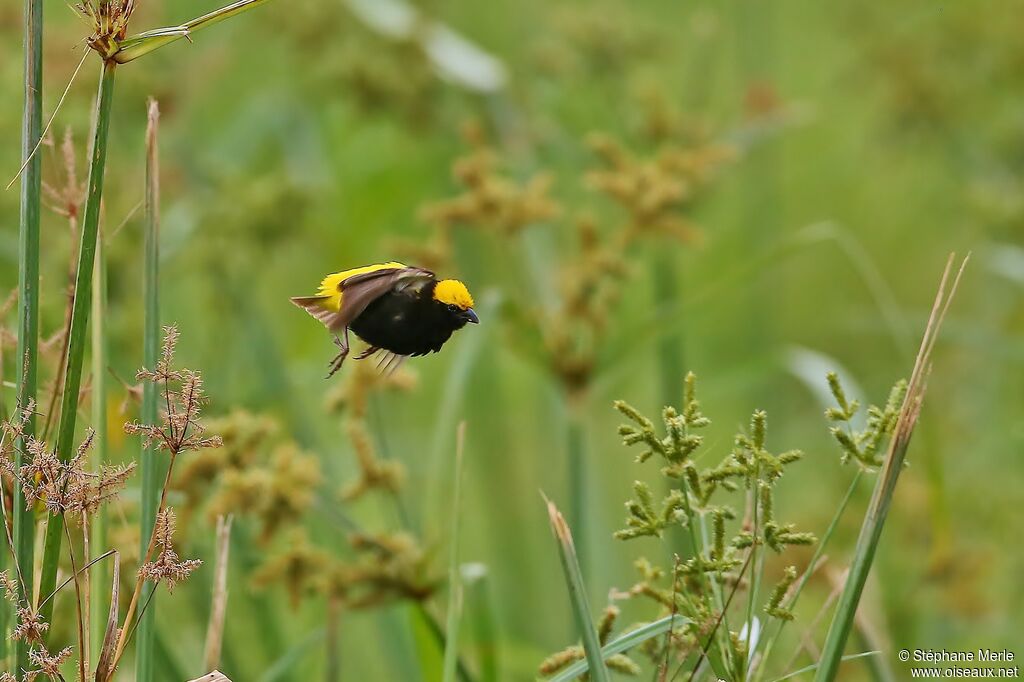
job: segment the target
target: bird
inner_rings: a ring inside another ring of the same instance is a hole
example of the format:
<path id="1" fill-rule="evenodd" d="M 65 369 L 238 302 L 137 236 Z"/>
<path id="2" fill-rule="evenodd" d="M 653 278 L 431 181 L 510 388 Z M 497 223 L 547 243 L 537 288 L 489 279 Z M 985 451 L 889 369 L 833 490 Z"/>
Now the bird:
<path id="1" fill-rule="evenodd" d="M 428 269 L 391 261 L 332 273 L 322 279 L 317 295 L 292 297 L 291 301 L 325 325 L 332 334 L 340 351 L 330 362 L 329 378 L 339 370 L 349 354 L 349 331 L 369 345 L 354 359 L 363 360 L 380 353 L 377 366 L 385 373 L 393 373 L 407 358 L 439 351 L 455 331 L 470 323 L 478 325 L 479 319 L 473 308 L 474 301 L 465 284 L 457 279 L 439 279 Z"/>

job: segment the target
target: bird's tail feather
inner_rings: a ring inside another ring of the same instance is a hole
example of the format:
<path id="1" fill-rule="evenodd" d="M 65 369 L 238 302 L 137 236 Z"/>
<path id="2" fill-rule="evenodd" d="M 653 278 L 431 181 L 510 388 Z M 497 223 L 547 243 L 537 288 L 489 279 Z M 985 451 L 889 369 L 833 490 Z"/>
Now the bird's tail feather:
<path id="1" fill-rule="evenodd" d="M 290 299 L 295 305 L 305 310 L 312 316 L 321 322 L 331 331 L 337 331 L 342 326 L 341 321 L 342 319 L 340 311 L 331 309 L 325 306 L 332 297 L 328 295 L 293 297 Z"/>

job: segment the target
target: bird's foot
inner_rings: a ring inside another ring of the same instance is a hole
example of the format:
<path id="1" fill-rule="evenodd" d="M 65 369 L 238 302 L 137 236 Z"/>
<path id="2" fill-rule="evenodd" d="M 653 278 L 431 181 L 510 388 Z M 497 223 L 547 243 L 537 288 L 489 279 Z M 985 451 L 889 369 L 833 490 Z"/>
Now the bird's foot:
<path id="1" fill-rule="evenodd" d="M 380 347 L 371 345 L 359 354 L 355 359 L 358 360 L 363 360 L 368 358 L 376 353 L 380 350 Z"/>
<path id="2" fill-rule="evenodd" d="M 335 335 L 334 340 L 335 345 L 339 347 L 340 351 L 329 363 L 329 372 L 325 378 L 329 378 L 335 374 L 341 367 L 349 352 L 349 345 Z"/>

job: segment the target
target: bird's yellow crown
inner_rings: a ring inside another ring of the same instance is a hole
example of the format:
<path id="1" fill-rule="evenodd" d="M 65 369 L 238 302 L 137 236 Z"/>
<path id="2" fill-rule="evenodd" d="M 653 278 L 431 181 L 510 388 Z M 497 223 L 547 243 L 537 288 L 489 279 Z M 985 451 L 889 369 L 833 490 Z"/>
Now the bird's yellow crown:
<path id="1" fill-rule="evenodd" d="M 474 301 L 467 288 L 462 281 L 451 279 L 446 279 L 438 282 L 434 290 L 433 297 L 436 300 L 445 304 L 454 305 L 464 310 L 474 307 Z"/>

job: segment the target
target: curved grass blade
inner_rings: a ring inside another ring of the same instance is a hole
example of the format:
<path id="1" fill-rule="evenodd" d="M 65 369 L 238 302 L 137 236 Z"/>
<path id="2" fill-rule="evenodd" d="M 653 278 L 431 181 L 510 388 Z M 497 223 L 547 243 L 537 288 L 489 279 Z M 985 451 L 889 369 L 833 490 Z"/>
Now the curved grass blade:
<path id="1" fill-rule="evenodd" d="M 811 665 L 789 673 L 784 676 L 775 679 L 773 682 L 781 682 L 799 675 L 819 669 L 820 663 Z M 875 650 L 844 656 L 839 660 L 842 662 L 877 655 L 882 652 Z"/>
<path id="2" fill-rule="evenodd" d="M 97 241 L 97 253 L 94 277 L 92 324 L 92 421 L 95 434 L 94 443 L 93 471 L 98 475 L 109 459 L 107 379 L 108 348 L 106 334 L 107 276 L 104 237 L 101 233 Z M 101 616 L 107 606 L 103 592 L 97 587 L 108 583 L 108 569 L 102 561 L 95 569 L 95 581 L 87 572 L 83 581 L 89 598 L 90 647 L 87 652 L 92 660 L 98 660 L 105 624 Z M 107 546 L 108 511 L 104 504 L 98 509 L 89 526 L 90 538 L 86 546 L 91 554 Z"/>
<path id="3" fill-rule="evenodd" d="M 191 39 L 191 34 L 195 32 L 265 3 L 268 0 L 240 0 L 178 26 L 160 28 L 144 32 L 127 38 L 119 43 L 118 49 L 112 57 L 118 63 L 126 63 L 173 42 L 185 38 Z"/>
<path id="4" fill-rule="evenodd" d="M 675 616 L 667 616 L 624 634 L 608 643 L 601 651 L 601 657 L 605 660 L 612 656 L 629 650 L 652 638 L 662 635 L 677 625 L 685 625 L 689 620 L 676 614 Z M 553 677 L 548 678 L 547 682 L 571 682 L 589 670 L 589 662 L 585 659 L 576 662 L 561 671 Z"/>
<path id="5" fill-rule="evenodd" d="M 831 682 L 836 676 L 841 657 L 854 622 L 857 609 L 880 539 L 885 520 L 893 499 L 898 478 L 903 467 L 907 450 L 920 413 L 927 377 L 930 371 L 930 358 L 939 330 L 957 289 L 969 256 L 963 260 L 947 295 L 946 286 L 952 270 L 954 256 L 952 253 L 947 262 L 913 369 L 905 397 L 883 466 L 879 472 L 871 501 L 860 532 L 844 589 L 827 635 L 814 682 Z"/>
<path id="6" fill-rule="evenodd" d="M 546 500 L 549 518 L 558 546 L 562 565 L 575 617 L 583 644 L 590 679 L 596 682 L 609 682 L 610 678 L 603 656 L 598 636 L 591 614 L 571 532 L 562 514 L 551 501 Z"/>

